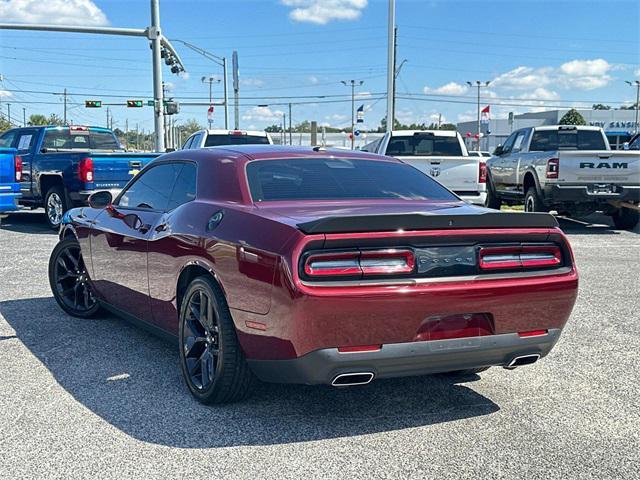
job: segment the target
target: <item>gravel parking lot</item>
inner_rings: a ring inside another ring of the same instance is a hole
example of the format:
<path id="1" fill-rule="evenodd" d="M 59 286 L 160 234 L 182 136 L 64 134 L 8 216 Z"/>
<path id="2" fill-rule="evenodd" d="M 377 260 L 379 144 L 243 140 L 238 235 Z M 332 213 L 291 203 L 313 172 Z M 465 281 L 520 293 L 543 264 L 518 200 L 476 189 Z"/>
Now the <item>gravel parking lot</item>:
<path id="1" fill-rule="evenodd" d="M 47 259 L 58 238 L 44 226 L 42 214 L 29 212 L 4 218 L 0 231 L 0 478 L 173 478 L 181 476 L 217 478 L 543 478 L 640 478 L 640 363 L 640 233 L 611 230 L 605 217 L 591 217 L 592 224 L 561 221 L 573 245 L 581 276 L 580 294 L 571 319 L 557 348 L 541 363 L 512 371 L 497 368 L 457 383 L 440 376 L 377 381 L 367 386 L 344 390 L 316 387 L 263 385 L 247 403 L 207 408 L 192 400 L 181 379 L 176 348 L 114 317 L 84 321 L 64 315 L 51 296 L 47 279 Z"/>

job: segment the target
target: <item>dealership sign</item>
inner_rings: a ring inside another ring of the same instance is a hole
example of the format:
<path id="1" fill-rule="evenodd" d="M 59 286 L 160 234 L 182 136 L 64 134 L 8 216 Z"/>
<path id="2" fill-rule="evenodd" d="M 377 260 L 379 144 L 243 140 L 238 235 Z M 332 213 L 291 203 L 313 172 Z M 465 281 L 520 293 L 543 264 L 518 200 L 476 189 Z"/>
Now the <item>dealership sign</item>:
<path id="1" fill-rule="evenodd" d="M 591 121 L 588 125 L 600 127 L 604 129 L 616 129 L 614 128 L 622 129 L 626 128 L 631 129 L 635 129 L 636 125 L 634 121 L 609 121 L 611 122 L 603 121 Z"/>

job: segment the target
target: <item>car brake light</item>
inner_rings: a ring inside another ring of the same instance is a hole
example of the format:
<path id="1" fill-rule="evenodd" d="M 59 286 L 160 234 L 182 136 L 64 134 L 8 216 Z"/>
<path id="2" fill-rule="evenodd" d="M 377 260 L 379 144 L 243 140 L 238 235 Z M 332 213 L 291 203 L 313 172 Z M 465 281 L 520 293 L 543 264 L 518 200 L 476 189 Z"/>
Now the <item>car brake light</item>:
<path id="1" fill-rule="evenodd" d="M 310 256 L 305 263 L 305 273 L 309 276 L 344 276 L 361 275 L 361 270 L 358 260 L 359 252 L 351 252 L 347 253 L 341 253 L 319 254 Z"/>
<path id="2" fill-rule="evenodd" d="M 17 182 L 21 182 L 22 180 L 23 165 L 21 157 L 16 155 L 14 159 L 15 175 L 15 181 Z"/>
<path id="3" fill-rule="evenodd" d="M 348 346 L 338 347 L 338 351 L 341 353 L 351 353 L 364 352 L 377 351 L 381 350 L 382 346 L 380 343 L 375 345 L 353 346 Z"/>
<path id="4" fill-rule="evenodd" d="M 497 247 L 481 248 L 479 255 L 479 265 L 481 269 L 486 270 L 511 269 L 514 268 L 530 268 L 559 266 L 562 262 L 562 254 L 560 248 L 556 246 L 540 245 L 542 246 L 529 246 Z"/>
<path id="5" fill-rule="evenodd" d="M 384 250 L 313 254 L 307 258 L 304 268 L 306 275 L 313 277 L 386 275 L 409 273 L 413 271 L 415 264 L 415 258 L 412 250 L 392 249 Z"/>
<path id="6" fill-rule="evenodd" d="M 94 167 L 92 158 L 84 158 L 80 160 L 78 167 L 78 175 L 81 181 L 86 183 L 90 183 L 94 181 Z"/>
<path id="7" fill-rule="evenodd" d="M 552 158 L 548 160 L 547 159 L 546 172 L 546 178 L 553 179 L 557 179 L 559 174 L 559 159 L 557 158 Z"/>
<path id="8" fill-rule="evenodd" d="M 546 330 L 535 330 L 531 331 L 521 332 L 518 333 L 519 337 L 529 337 L 546 335 L 549 331 L 545 329 Z"/>
<path id="9" fill-rule="evenodd" d="M 228 132 L 232 135 L 240 136 L 243 135 L 247 135 L 247 132 L 242 131 L 238 130 Z"/>
<path id="10" fill-rule="evenodd" d="M 479 162 L 479 183 L 486 183 L 487 179 L 487 169 L 486 162 Z"/>

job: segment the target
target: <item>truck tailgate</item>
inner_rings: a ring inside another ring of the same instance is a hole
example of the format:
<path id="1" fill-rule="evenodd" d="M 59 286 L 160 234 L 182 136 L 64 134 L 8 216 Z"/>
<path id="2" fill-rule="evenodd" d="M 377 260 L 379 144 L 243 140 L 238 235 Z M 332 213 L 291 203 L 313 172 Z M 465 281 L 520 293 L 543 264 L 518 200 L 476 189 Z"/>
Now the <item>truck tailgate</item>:
<path id="1" fill-rule="evenodd" d="M 161 154 L 155 153 L 100 153 L 93 152 L 89 154 L 93 161 L 94 169 L 94 177 L 95 189 L 116 189 L 121 188 L 140 170 L 148 163 Z"/>
<path id="2" fill-rule="evenodd" d="M 558 151 L 559 165 L 558 183 L 569 184 L 601 183 L 627 185 L 640 185 L 640 152 L 626 151 Z"/>
<path id="3" fill-rule="evenodd" d="M 439 157 L 437 156 L 395 156 L 400 160 L 431 176 L 436 179 L 445 186 L 456 193 L 473 192 L 478 191 L 479 167 L 480 157 L 460 156 Z"/>

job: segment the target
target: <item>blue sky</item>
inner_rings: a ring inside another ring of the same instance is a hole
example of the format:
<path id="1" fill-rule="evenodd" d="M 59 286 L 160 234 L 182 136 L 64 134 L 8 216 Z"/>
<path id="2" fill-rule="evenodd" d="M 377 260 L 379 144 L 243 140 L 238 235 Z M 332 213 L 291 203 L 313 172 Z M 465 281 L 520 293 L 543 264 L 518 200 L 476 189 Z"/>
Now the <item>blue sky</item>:
<path id="1" fill-rule="evenodd" d="M 441 113 L 444 120 L 454 122 L 475 118 L 475 92 L 465 85 L 468 80 L 491 80 L 491 86 L 483 92 L 483 105 L 490 104 L 494 117 L 537 109 L 605 103 L 615 106 L 634 101 L 635 91 L 623 81 L 640 78 L 640 3 L 636 1 L 439 1 L 397 0 L 398 61 L 407 60 L 399 76 L 397 115 L 402 122 L 432 122 Z M 293 121 L 314 120 L 341 128 L 350 125 L 350 91 L 340 80 L 364 80 L 358 103 L 366 104 L 366 126 L 377 126 L 385 111 L 385 101 L 379 97 L 386 91 L 386 0 L 245 0 L 223 1 L 160 0 L 163 32 L 169 39 L 181 39 L 228 58 L 234 49 L 239 52 L 241 84 L 241 128 L 263 128 L 278 121 L 288 102 L 293 102 Z M 0 30 L 0 73 L 5 77 L 0 87 L 1 110 L 6 114 L 6 104 L 10 102 L 12 119 L 21 121 L 23 113 L 62 113 L 62 95 L 37 92 L 60 92 L 66 87 L 71 92 L 69 116 L 77 124 L 106 124 L 106 110 L 85 110 L 83 101 L 89 98 L 124 104 L 126 98 L 152 98 L 151 54 L 145 39 Z M 149 24 L 149 2 L 145 0 L 0 0 L 0 22 L 96 24 L 143 28 Z M 221 75 L 221 68 L 176 42 L 189 74 L 179 78 L 165 69 L 165 81 L 172 83 L 172 95 L 185 101 L 207 100 L 209 88 L 200 81 L 203 75 Z M 132 109 L 115 105 L 112 109 L 116 125 L 152 129 L 152 108 Z M 194 118 L 206 124 L 206 106 L 183 106 L 177 122 Z M 222 107 L 216 107 L 214 125 L 222 126 Z M 214 97 L 221 97 L 221 86 L 214 86 Z M 295 97 L 335 95 L 321 99 Z"/>

